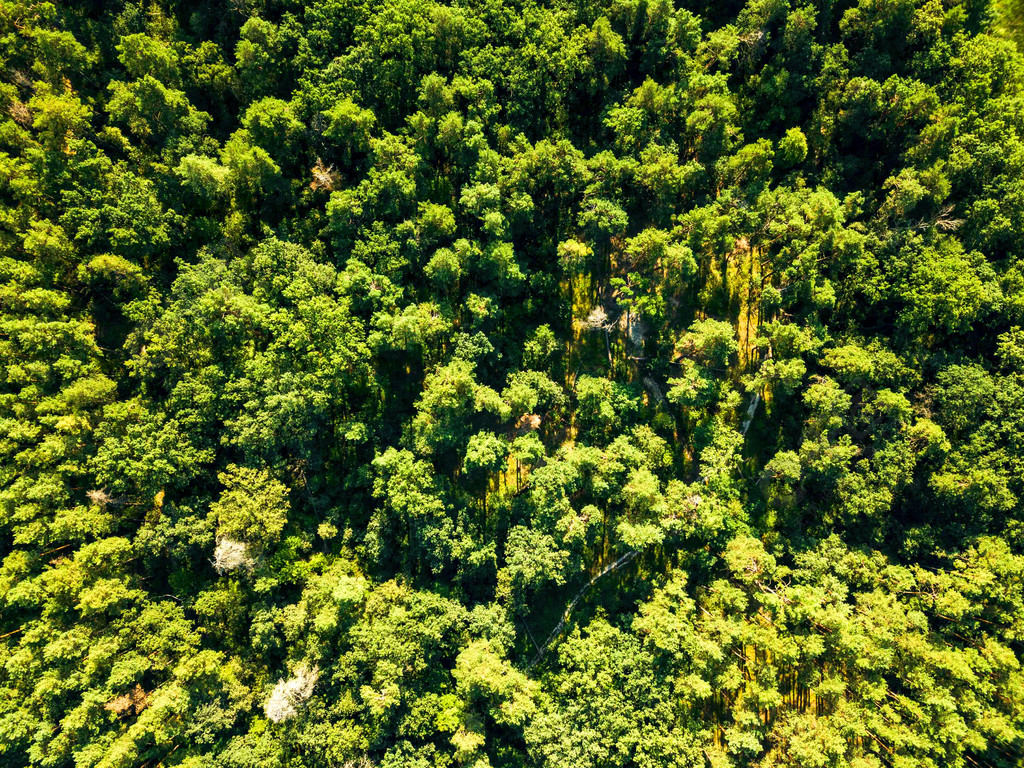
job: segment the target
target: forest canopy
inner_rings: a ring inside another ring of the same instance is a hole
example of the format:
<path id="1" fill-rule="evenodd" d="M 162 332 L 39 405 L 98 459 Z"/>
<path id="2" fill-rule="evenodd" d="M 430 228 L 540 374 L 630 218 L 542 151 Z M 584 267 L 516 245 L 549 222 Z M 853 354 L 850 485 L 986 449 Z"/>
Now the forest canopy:
<path id="1" fill-rule="evenodd" d="M 0 766 L 15 768 L 1010 768 L 1024 761 L 1024 137 L 1024 10 L 1017 0 L 167 0 L 81 3 L 2 0 L 0 29 Z"/>

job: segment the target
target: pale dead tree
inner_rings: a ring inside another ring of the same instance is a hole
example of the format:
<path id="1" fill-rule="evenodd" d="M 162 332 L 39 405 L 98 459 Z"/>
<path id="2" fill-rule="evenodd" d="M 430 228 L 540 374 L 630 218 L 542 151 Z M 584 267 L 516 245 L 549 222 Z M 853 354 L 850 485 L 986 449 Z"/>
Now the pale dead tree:
<path id="1" fill-rule="evenodd" d="M 236 541 L 226 537 L 218 540 L 214 553 L 213 564 L 219 574 L 223 574 L 237 569 L 243 566 L 250 570 L 253 562 L 248 554 L 246 545 L 242 542 Z"/>
<path id="2" fill-rule="evenodd" d="M 944 232 L 955 231 L 963 225 L 964 220 L 951 217 L 955 207 L 950 203 L 941 207 L 935 216 L 930 221 L 922 220 L 914 227 L 919 230 L 927 229 L 933 226 L 939 230 Z"/>
<path id="3" fill-rule="evenodd" d="M 310 128 L 318 137 L 322 137 L 324 132 L 328 126 L 328 121 L 323 113 L 317 112 L 310 121 Z"/>
<path id="4" fill-rule="evenodd" d="M 517 421 L 514 427 L 517 433 L 521 434 L 539 429 L 542 421 L 541 417 L 536 414 L 523 414 Z"/>
<path id="5" fill-rule="evenodd" d="M 588 330 L 597 331 L 603 331 L 605 336 L 607 356 L 610 368 L 613 364 L 611 351 L 609 334 L 611 329 L 616 326 L 617 322 L 609 320 L 607 312 L 604 308 L 599 306 L 594 308 L 583 323 L 583 327 Z"/>
<path id="6" fill-rule="evenodd" d="M 20 101 L 14 100 L 9 106 L 8 110 L 10 115 L 15 122 L 24 127 L 29 126 L 33 120 L 32 113 L 29 107 L 24 103 Z"/>
<path id="7" fill-rule="evenodd" d="M 293 677 L 279 681 L 273 690 L 265 705 L 265 715 L 273 722 L 278 723 L 297 716 L 300 709 L 311 696 L 319 676 L 319 669 L 302 664 L 296 668 Z"/>
<path id="8" fill-rule="evenodd" d="M 644 345 L 647 331 L 645 323 L 638 317 L 629 318 L 629 312 L 626 315 L 626 327 L 627 337 L 634 346 L 642 350 Z"/>
<path id="9" fill-rule="evenodd" d="M 642 382 L 657 404 L 661 404 L 666 400 L 660 388 L 653 378 L 649 376 L 642 376 Z"/>
<path id="10" fill-rule="evenodd" d="M 87 496 L 92 504 L 96 506 L 102 507 L 111 502 L 113 498 L 103 489 L 94 489 L 87 492 Z"/>
<path id="11" fill-rule="evenodd" d="M 20 88 L 28 90 L 34 88 L 34 80 L 22 70 L 13 70 L 11 73 L 11 79 Z"/>
<path id="12" fill-rule="evenodd" d="M 761 392 L 758 390 L 752 393 L 751 400 L 746 410 L 743 423 L 741 427 L 741 435 L 745 438 L 753 421 L 758 406 L 761 400 Z M 765 359 L 772 359 L 773 355 L 773 349 L 769 346 L 764 356 Z"/>
<path id="13" fill-rule="evenodd" d="M 740 41 L 751 47 L 758 45 L 765 39 L 766 34 L 763 29 L 757 29 L 749 32 L 739 37 Z"/>
<path id="14" fill-rule="evenodd" d="M 633 550 L 621 556 L 617 560 L 606 566 L 578 591 L 563 614 L 562 618 L 549 635 L 546 641 L 538 650 L 533 660 L 527 667 L 531 669 L 541 661 L 550 646 L 557 640 L 575 608 L 583 597 L 596 582 L 604 576 L 615 571 L 628 564 L 641 553 L 637 550 Z"/>
<path id="15" fill-rule="evenodd" d="M 753 421 L 756 411 L 761 399 L 761 395 L 759 391 L 753 393 L 751 400 L 745 413 L 744 420 L 741 429 L 741 435 L 745 438 L 746 435 Z"/>
<path id="16" fill-rule="evenodd" d="M 595 307 L 584 321 L 583 325 L 586 329 L 596 331 L 609 331 L 616 323 L 610 322 L 606 310 L 602 307 Z"/>
<path id="17" fill-rule="evenodd" d="M 311 170 L 313 179 L 309 186 L 314 190 L 318 191 L 322 190 L 327 191 L 333 190 L 338 178 L 338 174 L 334 171 L 333 166 L 325 165 L 322 160 L 318 157 L 317 162 Z"/>
<path id="18" fill-rule="evenodd" d="M 141 685 L 136 684 L 135 688 L 130 692 L 114 698 L 104 704 L 104 708 L 114 713 L 119 717 L 127 715 L 138 714 L 148 706 L 150 697 L 144 690 Z"/>

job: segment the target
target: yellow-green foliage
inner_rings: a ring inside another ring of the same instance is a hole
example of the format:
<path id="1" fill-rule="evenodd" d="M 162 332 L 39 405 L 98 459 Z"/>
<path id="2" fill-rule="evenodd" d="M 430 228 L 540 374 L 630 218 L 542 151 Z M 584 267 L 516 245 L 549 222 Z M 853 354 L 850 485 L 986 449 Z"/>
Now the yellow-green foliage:
<path id="1" fill-rule="evenodd" d="M 1024 11 L 1020 0 L 486 0 L 156 0 L 90 3 L 3 1 L 0 16 L 0 768 L 695 768 L 1008 768 L 1024 761 Z"/>

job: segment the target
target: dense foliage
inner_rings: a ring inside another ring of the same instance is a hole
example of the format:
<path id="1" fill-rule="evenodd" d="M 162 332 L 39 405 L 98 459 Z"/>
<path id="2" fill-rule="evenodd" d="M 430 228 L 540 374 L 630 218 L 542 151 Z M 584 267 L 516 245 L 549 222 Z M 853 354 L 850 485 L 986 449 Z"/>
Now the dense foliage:
<path id="1" fill-rule="evenodd" d="M 972 0 L 203 0 L 56 3 L 0 1 L 0 766 L 99 767 L 662 768 L 755 766 L 937 768 L 1018 766 L 1024 754 L 1024 66 L 1020 2 Z"/>

